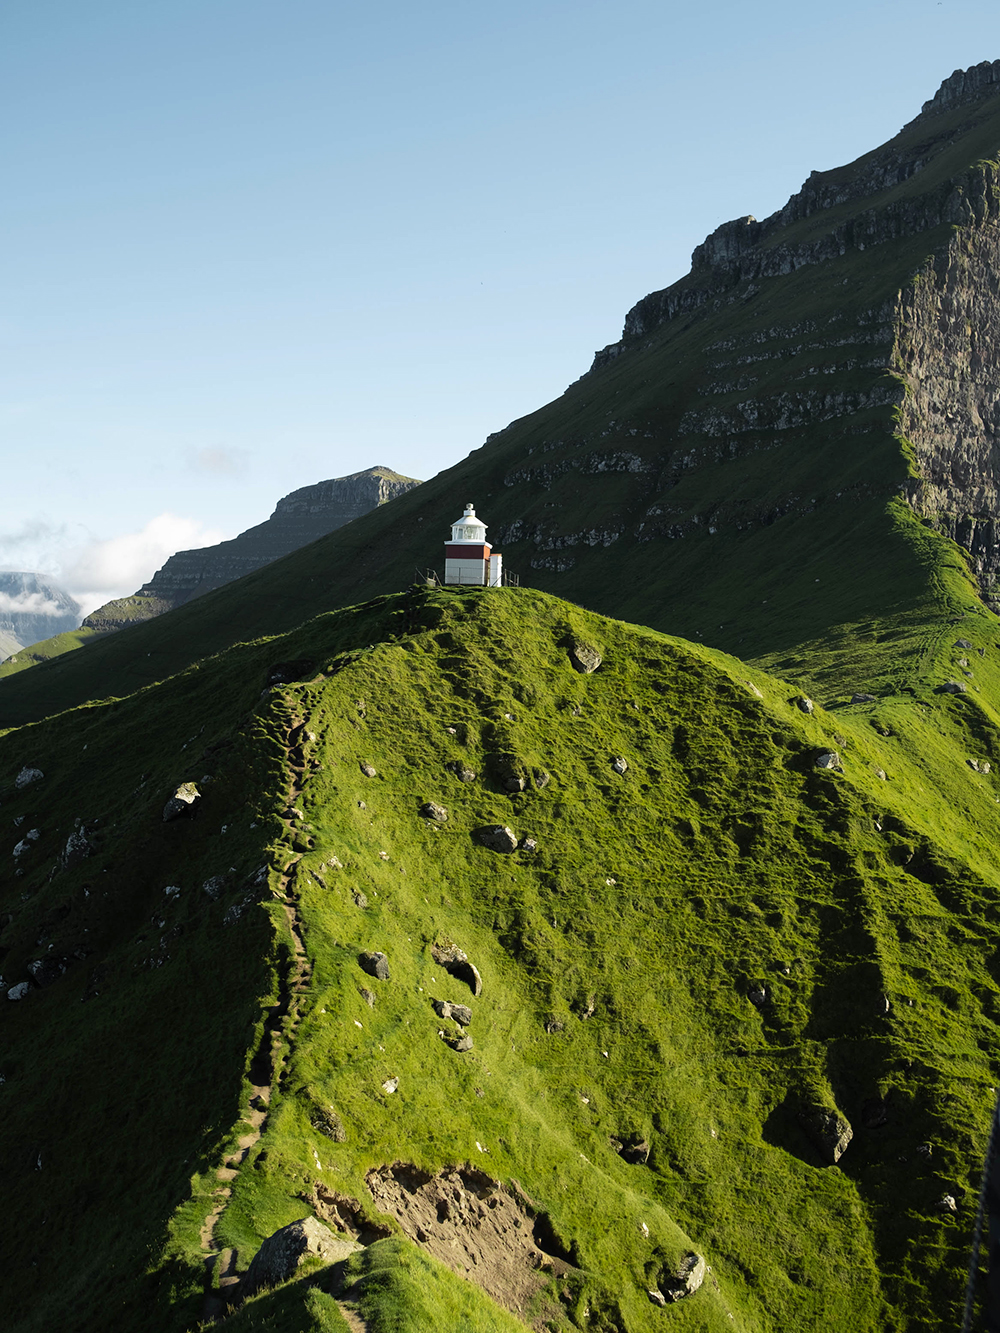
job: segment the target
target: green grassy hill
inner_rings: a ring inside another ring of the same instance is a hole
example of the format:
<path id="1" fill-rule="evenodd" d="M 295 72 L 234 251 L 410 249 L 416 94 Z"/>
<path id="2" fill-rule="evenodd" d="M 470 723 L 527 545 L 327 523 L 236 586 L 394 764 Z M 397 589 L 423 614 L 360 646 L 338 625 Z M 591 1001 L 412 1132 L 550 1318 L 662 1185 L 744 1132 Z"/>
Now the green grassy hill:
<path id="1" fill-rule="evenodd" d="M 716 651 L 605 618 L 532 590 L 433 592 L 415 588 L 225 652 L 158 686 L 0 737 L 3 816 L 23 851 L 3 853 L 3 989 L 30 981 L 24 999 L 0 1002 L 6 1327 L 15 1333 L 59 1327 L 193 1329 L 213 1306 L 221 1273 L 242 1273 L 265 1235 L 312 1212 L 372 1242 L 343 1270 L 318 1267 L 249 1301 L 231 1321 L 235 1329 L 337 1329 L 359 1309 L 372 1330 L 474 1329 L 723 1329 L 952 1330 L 957 1324 L 998 1050 L 997 781 L 981 765 L 999 752 L 1000 634 L 985 616 L 938 630 L 923 679 L 906 695 L 832 711 L 802 712 L 797 690 Z M 478 1282 L 458 1221 L 437 1215 L 450 1268 L 397 1212 L 376 1206 L 371 1175 L 395 1164 L 411 1190 L 457 1164 L 497 1206 L 517 1210 L 539 1268 L 515 1250 Z M 665 1314 L 650 1300 L 689 1250 L 710 1265 L 704 1285 Z M 854 1138 L 835 1166 L 807 1130 L 818 1111 L 850 1121 Z M 163 822 L 163 804 L 180 781 L 200 784 L 198 818 Z M 482 976 L 481 995 L 434 960 L 437 946 L 459 945 Z M 436 998 L 470 1006 L 472 1049 L 452 1049 L 463 1029 L 434 1012 Z M 497 824 L 536 844 L 506 855 L 485 847 L 476 834 Z M 569 654 L 586 643 L 604 658 L 593 675 L 574 671 Z M 386 954 L 391 977 L 376 981 L 358 963 L 368 950 Z M 964 695 L 935 692 L 952 675 L 970 685 Z M 815 766 L 827 750 L 841 755 L 842 772 Z M 45 776 L 17 788 L 23 767 Z"/>

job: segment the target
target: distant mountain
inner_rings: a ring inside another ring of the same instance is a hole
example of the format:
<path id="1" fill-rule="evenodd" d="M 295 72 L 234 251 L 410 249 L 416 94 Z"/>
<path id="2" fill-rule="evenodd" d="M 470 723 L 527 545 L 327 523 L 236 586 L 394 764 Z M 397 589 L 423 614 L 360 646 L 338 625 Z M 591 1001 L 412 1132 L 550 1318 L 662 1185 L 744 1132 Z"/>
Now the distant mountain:
<path id="1" fill-rule="evenodd" d="M 8 655 L 36 642 L 76 628 L 80 621 L 80 606 L 66 591 L 37 573 L 21 571 L 0 571 L 0 652 Z"/>
<path id="2" fill-rule="evenodd" d="M 79 607 L 70 599 L 74 612 L 57 623 L 36 615 L 38 626 L 28 639 L 6 628 L 6 621 L 0 617 L 0 676 L 10 675 L 75 650 L 102 635 L 143 623 L 285 556 L 420 485 L 419 481 L 380 466 L 298 489 L 279 500 L 271 517 L 228 541 L 213 546 L 177 552 L 135 594 L 106 603 L 79 622 Z M 35 579 L 35 575 L 9 574 L 0 578 Z M 59 598 L 68 596 L 56 589 Z"/>
<path id="3" fill-rule="evenodd" d="M 213 546 L 177 552 L 133 596 L 109 602 L 86 617 L 83 626 L 104 633 L 146 620 L 244 576 L 354 520 L 422 483 L 379 466 L 298 489 L 279 500 L 271 517 L 230 540 Z"/>

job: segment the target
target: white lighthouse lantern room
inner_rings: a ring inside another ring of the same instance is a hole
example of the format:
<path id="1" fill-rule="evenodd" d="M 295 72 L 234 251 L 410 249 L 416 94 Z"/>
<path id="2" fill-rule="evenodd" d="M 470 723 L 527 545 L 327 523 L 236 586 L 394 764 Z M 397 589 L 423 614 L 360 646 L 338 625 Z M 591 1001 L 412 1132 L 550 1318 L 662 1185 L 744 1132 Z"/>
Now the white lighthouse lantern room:
<path id="1" fill-rule="evenodd" d="M 445 543 L 445 576 L 444 581 L 446 585 L 473 585 L 495 587 L 502 587 L 502 554 L 493 551 L 486 539 L 486 524 L 475 514 L 474 505 L 470 502 L 466 506 L 462 517 L 452 524 L 450 541 Z"/>

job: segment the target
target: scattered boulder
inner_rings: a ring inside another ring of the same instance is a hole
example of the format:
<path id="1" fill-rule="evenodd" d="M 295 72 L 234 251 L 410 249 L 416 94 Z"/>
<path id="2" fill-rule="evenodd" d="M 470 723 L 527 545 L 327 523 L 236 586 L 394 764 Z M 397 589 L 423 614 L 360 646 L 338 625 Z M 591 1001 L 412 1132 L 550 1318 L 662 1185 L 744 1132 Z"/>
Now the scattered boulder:
<path id="1" fill-rule="evenodd" d="M 968 766 L 978 773 L 980 770 L 979 761 L 974 758 L 969 758 L 966 762 Z"/>
<path id="2" fill-rule="evenodd" d="M 501 779 L 503 790 L 510 794 L 514 794 L 524 791 L 527 785 L 527 781 L 521 774 L 511 773 Z"/>
<path id="3" fill-rule="evenodd" d="M 367 951 L 360 954 L 358 960 L 361 967 L 367 974 L 381 981 L 386 981 L 390 979 L 390 974 L 387 956 L 383 952 L 373 951 Z"/>
<path id="4" fill-rule="evenodd" d="M 341 1119 L 332 1107 L 315 1107 L 310 1122 L 313 1128 L 319 1133 L 335 1142 L 340 1143 L 346 1142 L 347 1136 Z"/>
<path id="5" fill-rule="evenodd" d="M 362 998 L 370 1008 L 374 1008 L 376 999 L 374 992 L 365 987 L 361 987 L 359 992 Z"/>
<path id="6" fill-rule="evenodd" d="M 68 836 L 61 858 L 61 863 L 64 870 L 71 868 L 92 855 L 95 849 L 83 825 L 78 825 Z"/>
<path id="7" fill-rule="evenodd" d="M 694 1294 L 703 1284 L 707 1269 L 704 1257 L 690 1250 L 683 1257 L 679 1265 L 673 1273 L 665 1272 L 661 1274 L 659 1291 L 663 1298 L 663 1303 L 675 1303 Z M 654 1292 L 649 1292 L 656 1304 Z"/>
<path id="8" fill-rule="evenodd" d="M 544 1027 L 547 1034 L 551 1035 L 564 1030 L 565 1024 L 552 1015 L 546 1021 Z"/>
<path id="9" fill-rule="evenodd" d="M 536 851 L 538 846 L 537 841 L 534 837 L 526 836 L 520 840 L 519 849 L 530 853 Z"/>
<path id="10" fill-rule="evenodd" d="M 876 696 L 868 693 L 856 693 L 851 696 L 850 704 L 868 703 L 876 701 Z"/>
<path id="11" fill-rule="evenodd" d="M 823 1158 L 831 1164 L 837 1164 L 853 1138 L 853 1130 L 847 1119 L 835 1111 L 821 1107 L 812 1107 L 799 1113 L 799 1122 Z"/>
<path id="12" fill-rule="evenodd" d="M 596 646 L 581 642 L 575 644 L 570 650 L 569 655 L 571 664 L 576 671 L 582 674 L 591 674 L 599 668 L 602 662 L 602 657 Z"/>
<path id="13" fill-rule="evenodd" d="M 7 999 L 10 1001 L 19 1001 L 26 997 L 30 990 L 30 984 L 27 980 L 10 987 L 7 992 Z"/>
<path id="14" fill-rule="evenodd" d="M 767 1000 L 767 990 L 763 983 L 758 981 L 750 982 L 747 992 L 748 997 L 751 1003 L 758 1009 L 763 1007 Z"/>
<path id="15" fill-rule="evenodd" d="M 458 779 L 464 783 L 471 783 L 475 781 L 477 777 L 477 772 L 459 760 L 449 762 L 445 766 L 446 770 L 454 774 Z"/>
<path id="16" fill-rule="evenodd" d="M 878 779 L 884 782 L 888 779 L 885 771 L 880 768 L 875 767 L 873 771 Z"/>
<path id="17" fill-rule="evenodd" d="M 472 1049 L 474 1044 L 472 1037 L 467 1034 L 465 1034 L 460 1037 L 448 1041 L 448 1043 L 455 1052 L 464 1053 Z"/>
<path id="18" fill-rule="evenodd" d="M 532 776 L 536 790 L 542 790 L 550 783 L 550 775 L 544 768 L 532 768 Z"/>
<path id="19" fill-rule="evenodd" d="M 352 895 L 355 905 L 360 908 L 364 909 L 368 907 L 368 898 L 361 890 L 355 890 Z"/>
<path id="20" fill-rule="evenodd" d="M 312 1216 L 282 1227 L 263 1242 L 240 1285 L 241 1295 L 245 1298 L 262 1287 L 272 1287 L 290 1279 L 308 1256 L 316 1255 L 329 1265 L 344 1259 L 361 1248 L 356 1242 L 337 1238 L 325 1225 Z"/>
<path id="21" fill-rule="evenodd" d="M 226 875 L 217 875 L 211 877 L 204 882 L 202 886 L 202 890 L 209 899 L 213 901 L 217 901 L 221 895 L 226 883 Z"/>
<path id="22" fill-rule="evenodd" d="M 627 760 L 621 756 L 617 756 L 612 759 L 612 765 L 613 770 L 616 774 L 623 775 L 628 771 L 629 766 Z"/>
<path id="23" fill-rule="evenodd" d="M 361 773 L 368 778 L 373 778 L 377 776 L 377 770 L 370 764 L 366 762 L 361 762 L 359 765 Z"/>
<path id="24" fill-rule="evenodd" d="M 438 1016 L 444 1019 L 452 1019 L 464 1027 L 468 1027 L 472 1020 L 472 1011 L 470 1007 L 462 1004 L 456 1004 L 441 1000 L 433 1000 L 432 1005 Z"/>
<path id="25" fill-rule="evenodd" d="M 456 946 L 435 944 L 431 947 L 432 958 L 452 976 L 467 983 L 475 996 L 479 996 L 482 991 L 482 980 L 477 968 L 469 961 L 465 952 Z"/>
<path id="26" fill-rule="evenodd" d="M 194 818 L 200 805 L 202 798 L 197 786 L 194 782 L 186 782 L 179 785 L 165 805 L 163 811 L 163 821 L 168 822 L 181 818 Z"/>
<path id="27" fill-rule="evenodd" d="M 45 987 L 51 984 L 65 973 L 69 964 L 66 959 L 59 959 L 47 954 L 47 957 L 27 963 L 27 971 L 38 987 Z"/>
<path id="28" fill-rule="evenodd" d="M 937 687 L 936 692 L 940 694 L 960 694 L 968 692 L 968 686 L 963 682 L 958 682 L 954 680 L 949 680 Z"/>
<path id="29" fill-rule="evenodd" d="M 955 641 L 953 646 L 956 647 L 967 650 L 971 650 L 973 648 L 973 644 L 965 638 L 960 638 Z"/>
<path id="30" fill-rule="evenodd" d="M 383 1091 L 389 1095 L 393 1094 L 398 1088 L 399 1084 L 399 1077 L 392 1077 L 383 1082 L 382 1087 Z"/>
<path id="31" fill-rule="evenodd" d="M 640 1165 L 647 1163 L 652 1146 L 640 1134 L 633 1134 L 620 1141 L 616 1138 L 611 1139 L 611 1145 L 622 1159 L 629 1164 Z"/>
<path id="32" fill-rule="evenodd" d="M 506 854 L 512 853 L 517 850 L 518 840 L 515 834 L 509 827 L 501 825 L 492 825 L 477 830 L 475 836 L 480 843 L 487 848 L 496 852 Z"/>
<path id="33" fill-rule="evenodd" d="M 23 839 L 16 844 L 13 850 L 14 857 L 18 858 L 31 848 L 31 846 L 41 838 L 41 832 L 38 828 L 27 831 Z"/>
<path id="34" fill-rule="evenodd" d="M 14 782 L 15 788 L 19 791 L 38 781 L 43 780 L 44 776 L 43 771 L 35 767 L 24 766 L 17 775 Z"/>
<path id="35" fill-rule="evenodd" d="M 419 814 L 424 818 L 439 823 L 447 822 L 448 818 L 448 812 L 444 807 L 432 801 L 429 801 L 422 804 L 419 809 Z"/>
<path id="36" fill-rule="evenodd" d="M 796 706 L 804 713 L 808 714 L 812 714 L 814 710 L 814 704 L 812 700 L 806 696 L 803 695 L 798 697 L 795 701 Z"/>
<path id="37" fill-rule="evenodd" d="M 835 751 L 828 750 L 819 752 L 816 756 L 814 763 L 815 767 L 822 770 L 843 771 L 843 763 L 840 755 Z"/>
<path id="38" fill-rule="evenodd" d="M 937 1205 L 937 1211 L 943 1213 L 951 1213 L 953 1214 L 957 1212 L 957 1204 L 954 1196 L 946 1193 L 942 1195 Z"/>

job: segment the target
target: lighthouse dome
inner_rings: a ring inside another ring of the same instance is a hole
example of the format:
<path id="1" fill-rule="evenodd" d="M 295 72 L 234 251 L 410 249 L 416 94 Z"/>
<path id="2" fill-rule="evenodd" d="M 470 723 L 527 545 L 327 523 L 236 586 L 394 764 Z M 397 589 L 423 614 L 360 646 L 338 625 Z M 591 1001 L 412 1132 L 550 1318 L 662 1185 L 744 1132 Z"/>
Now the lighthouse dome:
<path id="1" fill-rule="evenodd" d="M 476 516 L 473 505 L 470 501 L 466 506 L 463 516 L 452 524 L 452 542 L 469 542 L 483 544 L 486 540 L 486 524 Z"/>

